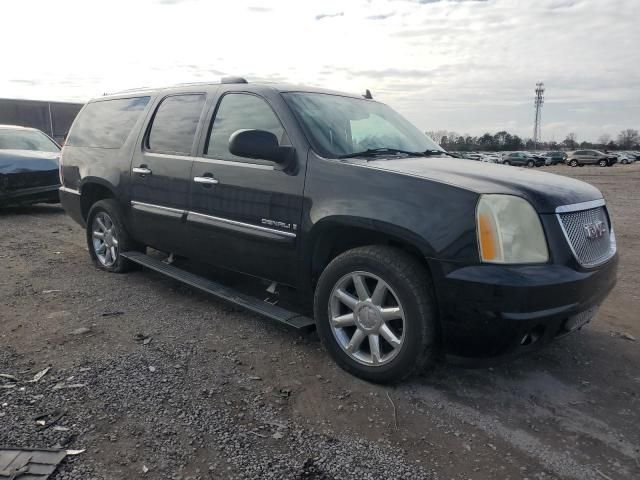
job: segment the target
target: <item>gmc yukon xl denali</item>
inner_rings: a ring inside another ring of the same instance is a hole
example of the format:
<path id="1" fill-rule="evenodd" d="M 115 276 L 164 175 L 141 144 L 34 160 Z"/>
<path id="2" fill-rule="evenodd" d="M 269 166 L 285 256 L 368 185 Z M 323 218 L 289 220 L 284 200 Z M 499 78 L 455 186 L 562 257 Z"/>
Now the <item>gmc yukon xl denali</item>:
<path id="1" fill-rule="evenodd" d="M 65 210 L 85 228 L 89 252 L 97 267 L 110 272 L 124 272 L 137 263 L 296 328 L 316 328 L 325 348 L 340 366 L 359 377 L 376 382 L 396 381 L 433 364 L 442 352 L 465 357 L 505 355 L 528 350 L 579 328 L 591 320 L 616 281 L 617 257 L 614 230 L 601 192 L 587 183 L 545 173 L 453 158 L 391 108 L 370 98 L 292 85 L 248 83 L 243 78 L 227 78 L 218 83 L 133 91 L 97 98 L 83 107 L 72 128 L 62 154 L 60 197 Z M 313 315 L 305 315 L 247 294 L 172 263 L 173 258 L 187 258 L 191 264 L 230 270 L 269 281 L 271 291 L 280 288 L 291 290 L 312 305 Z"/>

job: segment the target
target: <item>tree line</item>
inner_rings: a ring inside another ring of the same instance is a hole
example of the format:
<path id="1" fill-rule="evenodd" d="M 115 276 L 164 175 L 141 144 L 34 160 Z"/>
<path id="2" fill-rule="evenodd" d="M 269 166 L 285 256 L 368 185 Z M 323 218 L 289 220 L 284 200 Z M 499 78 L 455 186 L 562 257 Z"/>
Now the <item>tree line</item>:
<path id="1" fill-rule="evenodd" d="M 455 132 L 445 130 L 429 131 L 425 133 L 446 150 L 459 151 L 506 151 L 529 150 L 552 150 L 574 150 L 580 148 L 608 150 L 640 150 L 640 135 L 637 129 L 625 129 L 620 132 L 615 141 L 607 134 L 601 135 L 597 142 L 579 141 L 575 133 L 569 133 L 562 142 L 539 142 L 536 146 L 532 139 L 523 139 L 517 135 L 513 135 L 506 131 L 500 131 L 494 134 L 486 133 L 481 136 L 461 135 Z"/>

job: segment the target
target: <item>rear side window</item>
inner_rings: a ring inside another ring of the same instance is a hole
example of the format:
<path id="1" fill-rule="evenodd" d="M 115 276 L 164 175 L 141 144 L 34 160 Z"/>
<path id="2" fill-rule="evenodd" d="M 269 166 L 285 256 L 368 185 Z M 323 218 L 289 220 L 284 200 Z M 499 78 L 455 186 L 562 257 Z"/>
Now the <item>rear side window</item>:
<path id="1" fill-rule="evenodd" d="M 148 103 L 150 96 L 90 102 L 80 113 L 74 123 L 66 144 L 71 146 L 118 149 L 122 146 L 130 133 L 133 127 Z"/>
<path id="2" fill-rule="evenodd" d="M 229 151 L 229 138 L 235 132 L 242 129 L 252 129 L 265 130 L 274 134 L 282 145 L 288 145 L 289 141 L 279 120 L 271 108 L 262 98 L 249 94 L 225 94 L 219 104 L 213 124 L 210 132 L 206 154 L 219 159 L 250 162 L 255 163 L 263 163 L 259 160 L 251 160 L 233 155 Z"/>
<path id="3" fill-rule="evenodd" d="M 148 149 L 157 152 L 161 152 L 185 154 L 190 154 L 201 114 L 205 101 L 205 96 L 201 94 L 195 95 L 178 95 L 165 98 L 160 104 L 156 111 L 149 134 L 147 144 Z"/>

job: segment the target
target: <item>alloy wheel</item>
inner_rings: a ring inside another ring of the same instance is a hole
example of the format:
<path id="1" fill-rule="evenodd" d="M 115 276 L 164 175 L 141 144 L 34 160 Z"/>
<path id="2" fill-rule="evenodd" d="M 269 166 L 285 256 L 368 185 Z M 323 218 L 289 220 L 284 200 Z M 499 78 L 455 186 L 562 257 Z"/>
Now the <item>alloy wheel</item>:
<path id="1" fill-rule="evenodd" d="M 92 242 L 95 254 L 101 264 L 106 267 L 110 267 L 114 265 L 118 258 L 118 247 L 119 243 L 117 238 L 117 234 L 114 223 L 107 213 L 101 211 L 95 215 L 92 224 Z"/>
<path id="2" fill-rule="evenodd" d="M 369 272 L 357 271 L 344 276 L 335 284 L 329 299 L 329 319 L 332 332 L 340 347 L 351 359 L 368 366 L 382 366 L 392 361 L 401 350 L 405 337 L 405 315 L 398 297 L 388 284 L 379 277 Z"/>

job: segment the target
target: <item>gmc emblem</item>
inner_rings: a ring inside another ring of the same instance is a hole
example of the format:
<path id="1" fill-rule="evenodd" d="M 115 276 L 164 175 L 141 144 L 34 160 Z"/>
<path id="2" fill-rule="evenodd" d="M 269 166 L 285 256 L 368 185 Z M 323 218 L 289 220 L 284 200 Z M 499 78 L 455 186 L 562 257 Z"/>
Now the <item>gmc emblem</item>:
<path id="1" fill-rule="evenodd" d="M 607 229 L 603 221 L 595 221 L 595 222 L 584 224 L 584 228 L 586 233 L 586 237 L 589 239 L 595 239 L 600 238 L 606 233 Z"/>

